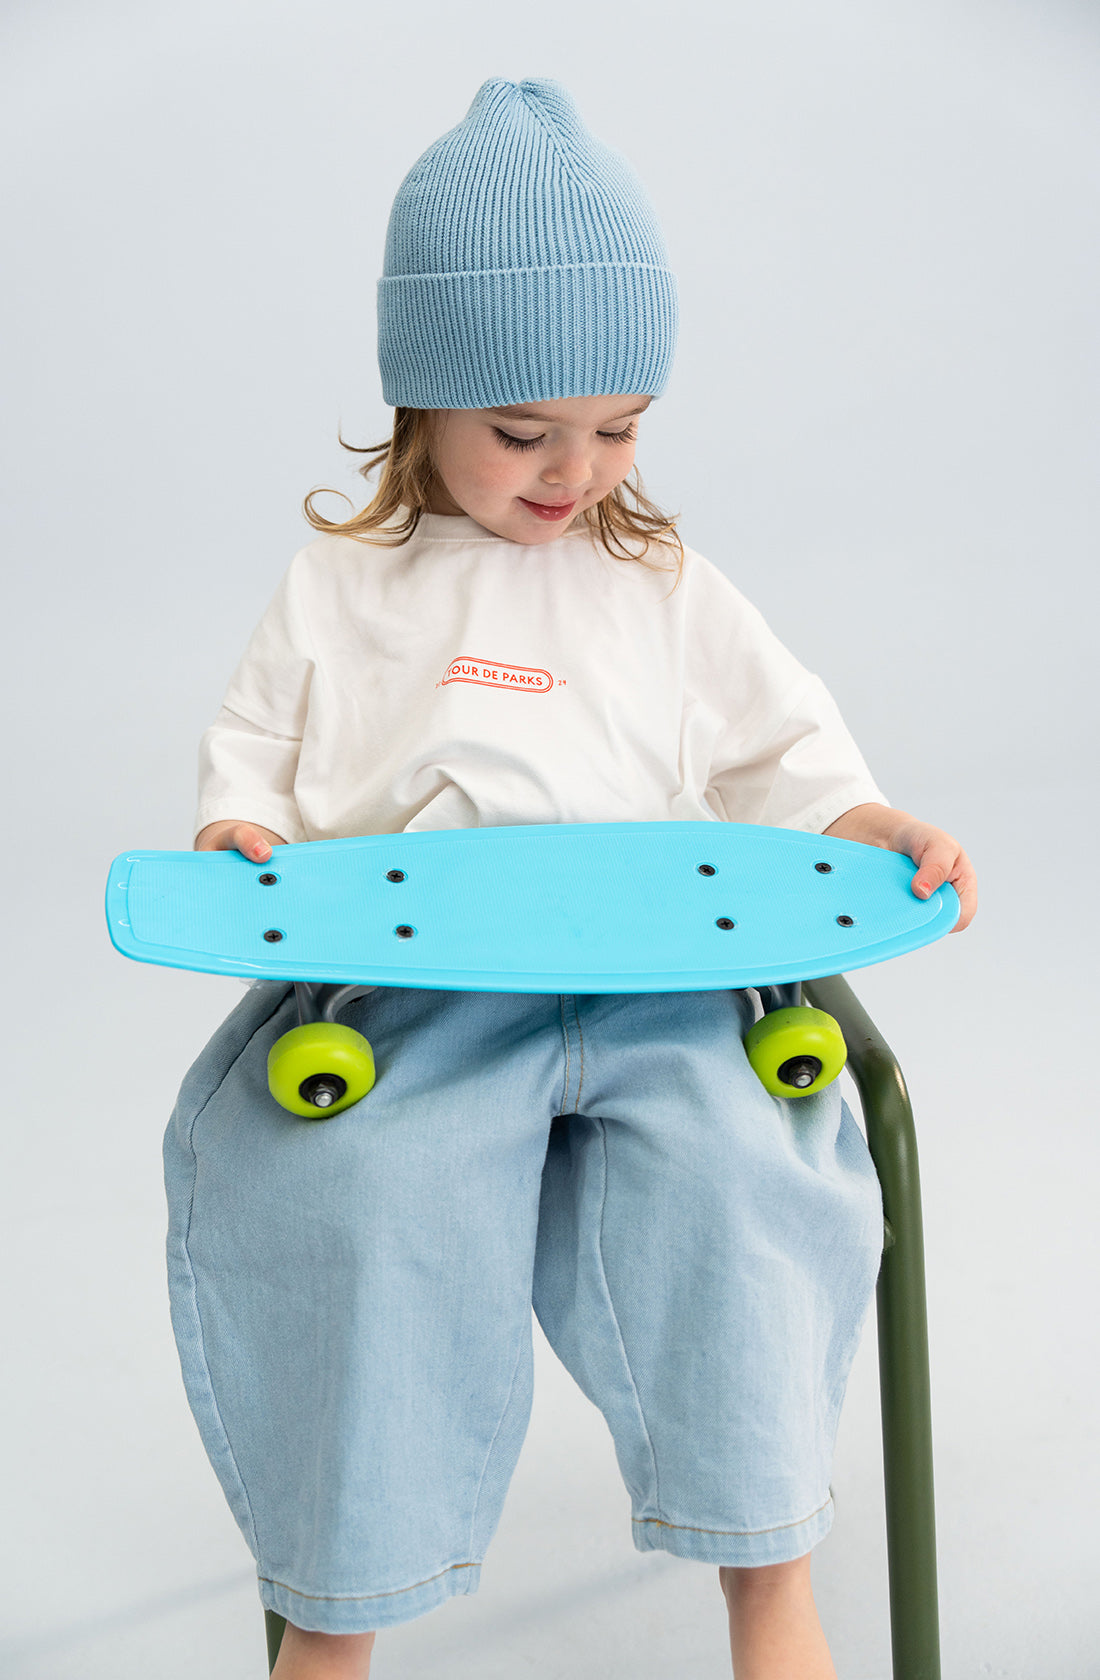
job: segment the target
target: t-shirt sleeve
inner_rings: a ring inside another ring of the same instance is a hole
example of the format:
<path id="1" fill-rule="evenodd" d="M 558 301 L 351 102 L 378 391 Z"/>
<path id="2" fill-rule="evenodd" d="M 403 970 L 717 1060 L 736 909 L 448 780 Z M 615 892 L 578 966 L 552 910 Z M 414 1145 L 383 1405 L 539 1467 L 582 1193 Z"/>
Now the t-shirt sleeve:
<path id="1" fill-rule="evenodd" d="M 694 594 L 689 610 L 689 643 L 698 648 L 698 702 L 714 718 L 707 801 L 726 820 L 821 832 L 852 806 L 864 803 L 889 803 L 877 785 L 825 685 L 783 646 L 759 613 L 717 569 L 704 562 L 693 571 Z"/>
<path id="2" fill-rule="evenodd" d="M 194 833 L 213 822 L 230 818 L 255 822 L 293 842 L 307 839 L 294 791 L 295 781 L 315 666 L 296 562 L 288 571 L 255 631 L 231 680 L 219 713 L 201 740 L 199 754 L 199 799 Z"/>

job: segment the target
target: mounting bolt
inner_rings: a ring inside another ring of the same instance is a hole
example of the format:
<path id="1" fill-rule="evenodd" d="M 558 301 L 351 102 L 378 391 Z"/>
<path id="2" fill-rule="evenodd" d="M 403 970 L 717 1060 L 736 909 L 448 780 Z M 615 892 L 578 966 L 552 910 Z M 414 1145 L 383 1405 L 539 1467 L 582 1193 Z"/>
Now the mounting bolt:
<path id="1" fill-rule="evenodd" d="M 337 1102 L 347 1093 L 347 1082 L 340 1076 L 333 1073 L 319 1073 L 308 1078 L 299 1085 L 299 1094 L 303 1099 L 319 1109 L 327 1109 Z"/>
<path id="2" fill-rule="evenodd" d="M 817 872 L 824 874 L 832 872 L 833 867 L 829 862 L 820 861 L 815 863 L 814 867 Z"/>
<path id="3" fill-rule="evenodd" d="M 697 866 L 697 872 L 705 876 L 714 876 L 717 872 L 716 867 L 710 864 L 703 863 Z"/>
<path id="4" fill-rule="evenodd" d="M 721 917 L 716 920 L 716 926 L 721 930 L 726 931 L 734 929 L 736 925 L 735 921 L 727 917 Z"/>
<path id="5" fill-rule="evenodd" d="M 393 883 L 398 883 L 402 882 L 407 878 L 405 872 L 399 869 L 394 869 L 387 872 L 386 879 Z"/>
<path id="6" fill-rule="evenodd" d="M 783 1083 L 796 1089 L 805 1090 L 821 1075 L 823 1065 L 820 1059 L 810 1054 L 787 1059 L 777 1070 L 777 1078 Z"/>
<path id="7" fill-rule="evenodd" d="M 284 937 L 283 932 L 275 929 L 270 929 L 264 932 L 263 938 L 266 942 L 273 943 L 277 943 L 282 941 Z"/>

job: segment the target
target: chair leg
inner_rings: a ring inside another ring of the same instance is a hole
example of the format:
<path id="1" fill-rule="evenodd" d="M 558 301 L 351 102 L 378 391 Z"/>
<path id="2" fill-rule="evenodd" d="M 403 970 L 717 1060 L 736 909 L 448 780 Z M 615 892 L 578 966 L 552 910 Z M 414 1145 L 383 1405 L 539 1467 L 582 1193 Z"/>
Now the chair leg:
<path id="1" fill-rule="evenodd" d="M 274 1669 L 286 1624 L 285 1618 L 266 1608 L 264 1610 L 269 1673 Z"/>
<path id="2" fill-rule="evenodd" d="M 898 1063 L 842 977 L 807 983 L 805 990 L 813 1003 L 836 1017 L 849 1047 L 849 1066 L 861 1095 L 870 1150 L 882 1188 L 886 1224 L 885 1247 L 877 1291 L 880 1382 L 894 1680 L 941 1680 L 927 1319 L 919 1171 L 911 1105 Z"/>

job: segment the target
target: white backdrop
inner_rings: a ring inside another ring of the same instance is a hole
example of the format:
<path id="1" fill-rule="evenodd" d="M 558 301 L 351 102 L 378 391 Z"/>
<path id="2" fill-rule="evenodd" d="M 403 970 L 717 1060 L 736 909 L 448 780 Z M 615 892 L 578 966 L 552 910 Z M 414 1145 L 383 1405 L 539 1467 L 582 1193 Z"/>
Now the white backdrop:
<path id="1" fill-rule="evenodd" d="M 980 919 L 966 936 L 862 977 L 858 988 L 903 1058 L 917 1102 L 927 1210 L 946 1680 L 1095 1680 L 1100 1667 L 1090 1514 L 1097 1495 L 1096 1140 L 1084 1083 L 1095 1053 L 1095 994 L 1083 948 L 1093 910 L 1100 211 L 1100 17 L 1075 0 L 792 0 L 527 6 L 230 0 L 7 0 L 0 79 L 4 200 L 4 677 L 11 720 L 4 1243 L 6 1391 L 1 1666 L 10 1680 L 262 1673 L 261 1629 L 248 1558 L 202 1455 L 180 1389 L 163 1288 L 159 1138 L 182 1070 L 238 993 L 230 982 L 131 967 L 109 950 L 99 906 L 109 858 L 126 847 L 188 844 L 196 745 L 249 630 L 306 529 L 299 502 L 315 484 L 359 485 L 335 435 L 372 442 L 388 433 L 374 358 L 374 293 L 389 206 L 401 175 L 491 75 L 560 77 L 596 133 L 629 155 L 652 192 L 681 282 L 684 331 L 671 388 L 642 423 L 639 460 L 650 494 L 681 513 L 684 537 L 728 572 L 835 693 L 878 778 L 895 801 L 961 834 L 986 890 Z M 725 1672 L 723 1608 L 712 1571 L 632 1553 L 626 1504 L 603 1423 L 544 1352 L 535 1420 L 481 1592 L 379 1641 L 377 1676 L 701 1676 Z M 844 1680 L 885 1680 L 888 1662 L 872 1324 L 853 1377 L 836 1469 L 837 1527 L 814 1561 L 818 1597 Z"/>

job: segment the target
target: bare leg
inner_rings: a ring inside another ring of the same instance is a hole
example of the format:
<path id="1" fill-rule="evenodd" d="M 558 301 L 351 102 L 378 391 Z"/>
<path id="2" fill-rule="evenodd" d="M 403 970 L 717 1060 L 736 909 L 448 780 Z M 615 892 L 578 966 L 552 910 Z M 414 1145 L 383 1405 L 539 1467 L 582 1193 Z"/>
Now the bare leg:
<path id="1" fill-rule="evenodd" d="M 838 1680 L 812 1596 L 809 1553 L 788 1563 L 749 1568 L 721 1567 L 718 1575 L 729 1610 L 731 1651 L 735 1680 Z"/>
<path id="2" fill-rule="evenodd" d="M 300 1630 L 288 1621 L 271 1680 L 367 1680 L 375 1637 L 375 1632 L 345 1635 L 337 1635 Z"/>

